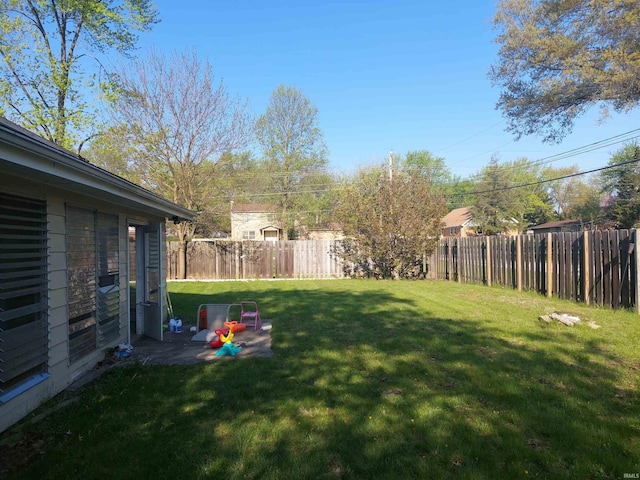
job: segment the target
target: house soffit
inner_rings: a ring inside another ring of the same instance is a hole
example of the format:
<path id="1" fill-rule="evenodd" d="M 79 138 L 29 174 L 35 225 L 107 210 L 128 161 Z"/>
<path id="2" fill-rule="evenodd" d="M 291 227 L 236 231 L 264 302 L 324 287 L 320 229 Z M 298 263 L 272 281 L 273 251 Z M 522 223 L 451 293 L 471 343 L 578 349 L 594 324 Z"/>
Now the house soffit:
<path id="1" fill-rule="evenodd" d="M 0 172 L 7 172 L 30 181 L 42 182 L 67 191 L 98 198 L 119 205 L 136 209 L 167 218 L 177 217 L 183 220 L 192 220 L 195 214 L 189 210 L 88 162 L 76 155 L 4 119 L 0 119 Z"/>

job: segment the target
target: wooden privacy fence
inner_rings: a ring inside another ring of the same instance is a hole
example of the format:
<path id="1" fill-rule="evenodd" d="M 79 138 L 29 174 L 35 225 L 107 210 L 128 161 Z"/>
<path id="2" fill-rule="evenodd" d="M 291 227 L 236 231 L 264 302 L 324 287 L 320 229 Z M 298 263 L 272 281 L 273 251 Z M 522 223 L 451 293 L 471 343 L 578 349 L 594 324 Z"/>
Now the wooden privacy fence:
<path id="1" fill-rule="evenodd" d="M 600 231 L 488 237 L 446 238 L 441 239 L 438 247 L 430 259 L 430 277 L 458 282 L 505 286 L 520 290 L 533 290 L 543 295 L 614 308 L 638 308 L 639 289 L 638 284 L 639 259 L 637 249 L 637 230 Z"/>
<path id="2" fill-rule="evenodd" d="M 290 278 L 343 278 L 344 274 L 341 260 L 331 253 L 337 241 L 327 240 L 305 240 L 272 242 L 256 241 L 235 241 L 217 240 L 190 242 L 187 248 L 187 278 L 192 280 Z M 177 279 L 177 271 L 179 247 L 178 242 L 167 242 L 167 279 Z"/>

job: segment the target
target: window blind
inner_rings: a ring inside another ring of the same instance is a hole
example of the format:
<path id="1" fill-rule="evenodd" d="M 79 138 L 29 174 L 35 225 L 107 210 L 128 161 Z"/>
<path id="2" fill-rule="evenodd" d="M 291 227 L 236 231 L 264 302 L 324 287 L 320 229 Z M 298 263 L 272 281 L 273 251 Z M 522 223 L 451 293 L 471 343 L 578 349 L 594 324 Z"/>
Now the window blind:
<path id="1" fill-rule="evenodd" d="M 46 372 L 48 355 L 47 301 L 47 231 L 46 202 L 39 200 L 4 194 L 0 194 L 0 396 L 26 382 L 34 376 Z"/>

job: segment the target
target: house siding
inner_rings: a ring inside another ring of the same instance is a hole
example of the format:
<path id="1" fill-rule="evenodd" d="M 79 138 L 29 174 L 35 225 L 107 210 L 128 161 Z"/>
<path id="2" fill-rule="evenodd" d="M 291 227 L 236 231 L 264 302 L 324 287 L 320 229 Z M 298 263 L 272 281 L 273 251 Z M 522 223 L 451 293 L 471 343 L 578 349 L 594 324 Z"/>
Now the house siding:
<path id="1" fill-rule="evenodd" d="M 243 236 L 243 231 L 251 231 L 255 232 L 255 238 L 252 240 L 261 241 L 265 239 L 261 229 L 265 227 L 274 225 L 274 213 L 270 212 L 231 212 L 231 240 L 238 241 L 246 240 Z"/>
<path id="2" fill-rule="evenodd" d="M 45 198 L 47 202 L 48 250 L 47 294 L 48 300 L 48 337 L 49 353 L 47 365 L 48 378 L 0 406 L 0 432 L 26 416 L 48 399 L 59 393 L 104 358 L 106 349 L 128 340 L 129 314 L 128 283 L 129 277 L 127 269 L 128 253 L 128 220 L 132 218 L 145 219 L 138 212 L 123 210 L 118 214 L 119 236 L 120 312 L 118 337 L 107 345 L 99 348 L 75 362 L 69 364 L 67 286 L 66 211 L 66 203 L 80 204 L 88 208 L 106 212 L 114 212 L 120 208 L 108 203 L 78 195 L 69 195 L 65 198 L 55 187 L 33 183 L 22 185 L 9 175 L 3 175 L 0 181 L 0 188 L 5 191 L 31 198 Z M 146 223 L 163 221 L 164 219 L 146 217 Z"/>
<path id="3" fill-rule="evenodd" d="M 42 201 L 46 203 L 46 227 L 41 222 L 39 228 L 46 228 L 47 263 L 45 285 L 40 287 L 46 303 L 47 356 L 42 355 L 44 349 L 39 345 L 42 363 L 36 364 L 33 371 L 43 372 L 25 378 L 30 381 L 20 384 L 18 379 L 3 395 L 0 405 L 0 433 L 26 416 L 44 402 L 59 393 L 102 360 L 108 349 L 129 339 L 129 319 L 128 224 L 164 224 L 166 218 L 174 217 L 189 220 L 193 218 L 193 212 L 153 193 L 92 165 L 73 154 L 0 117 L 0 191 L 6 194 Z M 119 317 L 117 335 L 73 363 L 69 359 L 69 333 L 67 231 L 67 205 L 73 205 L 99 212 L 117 216 L 118 227 Z"/>

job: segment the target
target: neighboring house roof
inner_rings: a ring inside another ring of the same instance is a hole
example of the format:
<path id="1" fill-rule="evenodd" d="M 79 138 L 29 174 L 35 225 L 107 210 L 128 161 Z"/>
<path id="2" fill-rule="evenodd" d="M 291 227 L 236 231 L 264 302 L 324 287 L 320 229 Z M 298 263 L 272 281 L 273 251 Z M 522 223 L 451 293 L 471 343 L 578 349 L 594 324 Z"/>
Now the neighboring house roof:
<path id="1" fill-rule="evenodd" d="M 280 231 L 283 229 L 279 227 L 272 225 L 267 225 L 267 226 L 260 228 L 260 232 L 269 231 Z"/>
<path id="2" fill-rule="evenodd" d="M 231 213 L 275 213 L 279 211 L 278 207 L 274 205 L 264 204 L 236 204 L 234 203 L 231 207 Z"/>
<path id="3" fill-rule="evenodd" d="M 582 221 L 578 220 L 563 220 L 550 222 L 530 227 L 529 228 L 530 230 L 549 229 L 568 227 L 578 226 L 582 226 Z"/>
<path id="4" fill-rule="evenodd" d="M 177 220 L 190 220 L 194 218 L 195 213 L 156 194 L 86 161 L 79 156 L 5 119 L 0 116 L 0 171 L 6 171 L 26 179 L 38 181 L 66 190 L 98 198 L 119 205 L 144 210 L 152 214 Z"/>
<path id="5" fill-rule="evenodd" d="M 448 213 L 443 219 L 444 224 L 445 228 L 447 227 L 462 226 L 467 226 L 472 225 L 473 222 L 471 212 L 471 207 L 463 207 L 461 208 L 455 209 Z"/>

